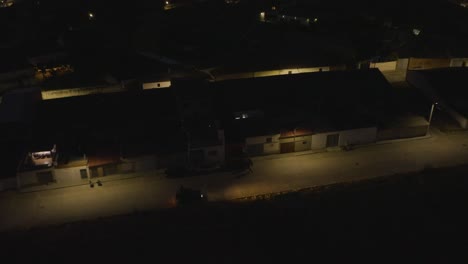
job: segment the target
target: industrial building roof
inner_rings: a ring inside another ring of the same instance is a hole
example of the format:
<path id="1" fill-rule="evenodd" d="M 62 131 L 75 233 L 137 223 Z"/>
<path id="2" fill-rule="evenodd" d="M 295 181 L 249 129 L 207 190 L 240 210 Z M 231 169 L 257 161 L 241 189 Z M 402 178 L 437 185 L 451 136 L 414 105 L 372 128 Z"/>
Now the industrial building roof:
<path id="1" fill-rule="evenodd" d="M 34 129 L 37 133 L 36 140 L 51 138 L 59 145 L 76 143 L 86 146 L 85 153 L 90 153 L 95 146 L 100 146 L 102 142 L 115 143 L 121 143 L 124 147 L 128 145 L 131 150 L 123 149 L 130 156 L 130 152 L 141 153 L 150 151 L 154 152 L 163 151 L 179 145 L 177 140 L 180 123 L 177 113 L 175 97 L 172 89 L 155 89 L 151 90 L 132 93 L 128 92 L 108 94 L 101 94 L 42 101 L 38 114 L 38 118 Z"/>
<path id="2" fill-rule="evenodd" d="M 238 112 L 262 112 L 264 121 L 263 127 L 277 127 L 273 130 L 280 130 L 281 128 L 292 129 L 298 125 L 319 132 L 326 130 L 339 130 L 376 125 L 379 117 L 390 108 L 391 90 L 389 84 L 377 69 L 369 70 L 328 72 L 286 75 L 224 81 L 212 83 L 218 105 L 219 113 L 226 124 L 233 124 L 243 122 L 260 124 L 254 121 L 255 117 L 237 120 L 232 114 Z M 258 132 L 263 134 L 262 128 L 256 129 L 252 128 L 252 133 Z"/>
<path id="3" fill-rule="evenodd" d="M 438 97 L 446 103 L 450 105 L 458 111 L 468 117 L 468 105 L 467 101 L 468 95 L 468 91 L 466 88 L 468 85 L 468 67 L 459 67 L 457 68 L 449 68 L 428 70 L 419 72 L 424 75 L 426 79 L 429 83 L 436 93 Z"/>

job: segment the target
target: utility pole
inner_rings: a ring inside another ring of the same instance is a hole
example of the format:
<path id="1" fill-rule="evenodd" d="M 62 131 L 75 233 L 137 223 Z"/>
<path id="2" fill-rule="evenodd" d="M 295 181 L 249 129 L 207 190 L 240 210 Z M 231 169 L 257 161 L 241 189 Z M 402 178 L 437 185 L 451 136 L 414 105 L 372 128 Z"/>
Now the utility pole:
<path id="1" fill-rule="evenodd" d="M 432 104 L 429 117 L 428 121 L 427 132 L 426 130 L 426 135 L 428 135 L 431 123 L 431 121 L 432 119 L 435 106 L 439 103 L 437 102 L 436 102 L 432 103 Z"/>

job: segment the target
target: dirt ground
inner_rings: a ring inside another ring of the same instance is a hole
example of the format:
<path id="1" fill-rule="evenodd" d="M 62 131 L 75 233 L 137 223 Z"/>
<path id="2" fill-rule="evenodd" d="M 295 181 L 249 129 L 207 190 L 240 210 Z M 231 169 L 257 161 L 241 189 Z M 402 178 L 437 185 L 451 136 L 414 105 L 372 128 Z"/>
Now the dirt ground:
<path id="1" fill-rule="evenodd" d="M 412 261 L 428 263 L 448 263 L 465 257 L 467 227 L 465 210 L 468 199 L 468 165 L 446 169 L 427 169 L 421 173 L 391 176 L 351 183 L 328 186 L 275 196 L 265 200 L 211 203 L 201 206 L 161 210 L 152 212 L 136 212 L 130 215 L 114 217 L 18 232 L 1 234 L 0 242 L 7 257 L 20 261 L 61 260 L 70 262 L 104 258 L 106 261 L 151 259 L 155 261 L 168 259 L 176 263 L 199 260 L 211 263 L 224 263 L 285 261 L 292 263 L 301 261 L 338 262 L 356 260 L 369 262 L 390 263 Z"/>

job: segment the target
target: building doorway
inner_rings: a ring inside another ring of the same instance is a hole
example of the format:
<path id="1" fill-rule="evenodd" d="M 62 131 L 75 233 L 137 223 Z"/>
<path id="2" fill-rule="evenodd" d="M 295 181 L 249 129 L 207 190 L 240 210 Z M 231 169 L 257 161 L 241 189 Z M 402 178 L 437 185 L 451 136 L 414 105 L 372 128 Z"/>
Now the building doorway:
<path id="1" fill-rule="evenodd" d="M 327 149 L 329 147 L 337 147 L 339 142 L 339 134 L 329 134 L 331 135 L 327 135 L 327 140 L 326 145 Z"/>
<path id="2" fill-rule="evenodd" d="M 290 142 L 286 143 L 281 143 L 280 146 L 280 153 L 290 153 L 295 151 L 295 143 L 293 142 Z"/>

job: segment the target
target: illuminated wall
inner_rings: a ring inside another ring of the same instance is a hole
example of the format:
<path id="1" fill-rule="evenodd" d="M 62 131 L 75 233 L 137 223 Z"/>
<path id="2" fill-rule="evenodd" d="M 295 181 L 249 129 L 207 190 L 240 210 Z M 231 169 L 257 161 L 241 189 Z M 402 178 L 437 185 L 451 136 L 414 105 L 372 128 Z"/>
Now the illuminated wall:
<path id="1" fill-rule="evenodd" d="M 326 66 L 321 67 L 317 67 L 297 68 L 289 68 L 273 70 L 263 71 L 256 71 L 239 73 L 225 74 L 216 76 L 216 81 L 235 79 L 254 78 L 258 77 L 262 77 L 282 75 L 292 74 L 307 73 L 325 71 L 330 71 L 332 67 Z"/>
<path id="2" fill-rule="evenodd" d="M 161 81 L 157 82 L 143 83 L 143 88 L 144 90 L 149 89 L 168 88 L 171 86 L 171 81 Z"/>
<path id="3" fill-rule="evenodd" d="M 386 71 L 395 71 L 397 66 L 397 61 L 388 61 L 390 62 L 386 62 L 372 63 L 370 64 L 370 68 L 378 68 L 381 72 Z"/>
<path id="4" fill-rule="evenodd" d="M 450 67 L 468 67 L 468 58 L 452 58 L 450 63 Z"/>
<path id="5" fill-rule="evenodd" d="M 280 152 L 280 145 L 279 140 L 280 134 L 275 134 L 273 135 L 259 136 L 246 138 L 246 145 L 253 145 L 262 144 L 263 146 L 263 154 L 276 154 Z M 271 138 L 271 142 L 268 142 L 268 138 Z"/>
<path id="6" fill-rule="evenodd" d="M 442 68 L 446 68 L 450 67 L 451 61 L 451 59 L 447 58 L 409 58 L 408 70 L 418 70 L 429 69 Z"/>
<path id="7" fill-rule="evenodd" d="M 93 94 L 107 93 L 122 92 L 126 90 L 127 89 L 123 88 L 119 85 L 113 85 L 115 86 L 95 87 L 91 87 L 75 88 L 56 90 L 47 91 L 43 91 L 41 92 L 43 101 L 44 100 L 48 100 L 53 99 L 70 97 L 79 96 L 83 96 Z"/>

